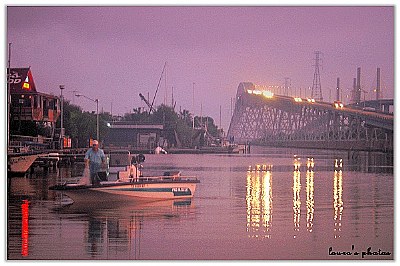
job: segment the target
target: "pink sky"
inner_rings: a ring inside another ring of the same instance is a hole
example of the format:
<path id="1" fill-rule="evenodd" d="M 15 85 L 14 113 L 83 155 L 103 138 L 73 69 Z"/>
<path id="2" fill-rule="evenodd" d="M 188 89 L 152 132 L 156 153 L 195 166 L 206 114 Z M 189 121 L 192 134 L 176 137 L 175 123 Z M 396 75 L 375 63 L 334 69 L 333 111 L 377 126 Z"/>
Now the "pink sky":
<path id="1" fill-rule="evenodd" d="M 201 104 L 203 115 L 213 116 L 219 126 L 219 109 L 222 105 L 222 125 L 226 131 L 230 120 L 230 103 L 240 82 L 247 81 L 262 85 L 283 85 L 285 77 L 290 77 L 292 87 L 305 89 L 312 86 L 314 70 L 313 64 L 314 52 L 318 50 L 323 53 L 321 80 L 324 99 L 333 101 L 337 77 L 341 78 L 341 87 L 347 91 L 351 90 L 357 67 L 361 67 L 362 76 L 361 83 L 364 90 L 372 91 L 376 83 L 376 68 L 380 67 L 384 98 L 393 98 L 394 90 L 394 6 L 342 7 L 278 7 L 274 6 L 252 7 L 137 7 L 133 6 L 115 7 L 56 7 L 33 7 L 7 6 L 7 41 L 12 43 L 11 67 L 31 67 L 38 91 L 59 95 L 59 84 L 65 85 L 64 96 L 89 111 L 95 110 L 95 104 L 87 100 L 73 97 L 74 90 L 92 98 L 99 98 L 100 108 L 110 112 L 112 102 L 113 114 L 122 114 L 142 105 L 138 93 L 154 95 L 163 66 L 167 61 L 167 80 L 163 79 L 156 103 L 164 103 L 166 83 L 168 91 L 168 104 L 171 100 L 172 85 L 177 108 L 192 110 L 192 85 L 195 81 L 195 113 L 200 116 Z M 375 97 L 369 92 L 365 98 Z"/>

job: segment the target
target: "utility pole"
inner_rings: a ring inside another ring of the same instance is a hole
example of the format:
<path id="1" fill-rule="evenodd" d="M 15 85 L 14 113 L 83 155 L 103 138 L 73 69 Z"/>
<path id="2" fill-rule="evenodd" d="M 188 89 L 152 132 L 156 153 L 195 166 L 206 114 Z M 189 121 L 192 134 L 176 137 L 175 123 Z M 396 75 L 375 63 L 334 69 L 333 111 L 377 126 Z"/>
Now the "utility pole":
<path id="1" fill-rule="evenodd" d="M 76 94 L 77 97 L 83 97 L 96 103 L 96 114 L 97 118 L 96 127 L 97 135 L 96 133 L 97 140 L 100 141 L 99 138 L 99 107 L 98 109 L 99 105 L 99 99 L 93 99 L 82 94 Z"/>
<path id="2" fill-rule="evenodd" d="M 174 111 L 175 109 L 174 94 L 174 89 L 172 85 L 171 92 L 171 106 L 173 109 Z"/>
<path id="3" fill-rule="evenodd" d="M 377 78 L 376 93 L 376 100 L 379 100 L 381 97 L 380 79 L 380 69 L 378 66 L 377 71 Z"/>
<path id="4" fill-rule="evenodd" d="M 222 109 L 221 104 L 219 110 L 220 108 L 219 112 L 220 110 L 219 114 L 219 118 L 220 122 L 219 120 L 220 124 L 219 122 L 220 128 L 221 130 L 222 128 Z"/>
<path id="5" fill-rule="evenodd" d="M 291 85 L 291 79 L 287 77 L 283 78 L 285 79 L 284 92 L 284 96 L 288 96 L 288 91 Z"/>
<path id="6" fill-rule="evenodd" d="M 313 82 L 313 85 L 311 93 L 311 98 L 313 98 L 316 100 L 322 101 L 323 100 L 321 84 L 320 77 L 320 71 L 319 69 L 320 65 L 320 61 L 322 61 L 321 57 L 320 59 L 321 53 L 320 51 L 315 51 L 315 62 L 313 66 L 315 67 Z"/>
<path id="7" fill-rule="evenodd" d="M 63 140 L 64 136 L 63 119 L 63 110 L 64 112 L 63 103 L 64 103 L 63 96 L 63 91 L 65 88 L 64 84 L 59 86 L 61 93 L 61 118 L 60 135 L 60 141 L 61 139 L 60 147 L 63 148 L 64 148 L 64 138 Z"/>
<path id="8" fill-rule="evenodd" d="M 193 81 L 193 90 L 192 99 L 192 103 L 193 119 L 192 127 L 194 130 L 195 124 L 194 120 L 195 116 L 194 104 L 195 94 L 195 84 Z"/>
<path id="9" fill-rule="evenodd" d="M 76 95 L 79 91 L 75 90 L 72 91 L 73 95 L 72 104 L 75 104 L 74 100 Z"/>
<path id="10" fill-rule="evenodd" d="M 203 121 L 202 106 L 202 101 L 201 103 L 200 110 L 201 108 L 200 113 L 200 127 L 202 130 L 203 126 Z"/>
<path id="11" fill-rule="evenodd" d="M 192 107 L 193 115 L 192 126 L 191 143 L 191 147 L 193 147 L 194 130 L 195 126 L 195 117 L 194 104 L 195 90 L 194 88 L 195 84 L 193 81 L 192 98 Z"/>
<path id="12" fill-rule="evenodd" d="M 168 104 L 168 95 L 167 80 L 167 62 L 165 62 L 165 69 L 164 84 L 165 89 L 164 104 L 166 107 Z"/>
<path id="13" fill-rule="evenodd" d="M 8 104 L 7 111 L 7 150 L 10 146 L 10 129 L 11 111 L 11 101 L 10 82 L 9 78 L 10 80 L 11 70 L 10 72 L 11 66 L 11 44 L 13 43 L 9 43 L 8 46 L 8 60 L 7 79 L 7 106 Z"/>

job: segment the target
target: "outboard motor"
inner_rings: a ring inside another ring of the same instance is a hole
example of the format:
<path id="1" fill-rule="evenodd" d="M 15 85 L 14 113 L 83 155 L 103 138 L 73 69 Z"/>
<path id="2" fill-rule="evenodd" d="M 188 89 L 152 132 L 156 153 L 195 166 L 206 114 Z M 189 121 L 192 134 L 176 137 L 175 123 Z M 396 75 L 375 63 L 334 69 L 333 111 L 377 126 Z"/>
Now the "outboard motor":
<path id="1" fill-rule="evenodd" d="M 139 156 L 138 154 L 136 159 L 138 163 L 143 163 L 145 160 L 145 156 L 143 154 L 139 154 Z"/>
<path id="2" fill-rule="evenodd" d="M 145 161 L 145 156 L 142 154 L 138 154 L 137 156 L 133 156 L 131 160 L 131 163 L 134 164 L 139 164 Z"/>

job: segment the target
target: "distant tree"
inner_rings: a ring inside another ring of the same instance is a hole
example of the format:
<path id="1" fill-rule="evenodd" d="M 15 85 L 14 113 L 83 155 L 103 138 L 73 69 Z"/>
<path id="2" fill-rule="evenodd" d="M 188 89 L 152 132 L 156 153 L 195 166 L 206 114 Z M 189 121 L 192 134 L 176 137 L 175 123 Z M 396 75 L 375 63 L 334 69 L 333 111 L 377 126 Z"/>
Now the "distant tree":
<path id="1" fill-rule="evenodd" d="M 213 118 L 206 116 L 208 117 L 202 117 L 196 116 L 195 119 L 195 127 L 197 128 L 201 128 L 205 130 L 207 130 L 208 133 L 214 137 L 218 137 L 218 128 L 214 123 L 214 122 Z"/>
<path id="2" fill-rule="evenodd" d="M 188 126 L 192 126 L 192 116 L 188 110 L 185 109 L 179 113 L 180 120 L 181 118 Z"/>
<path id="3" fill-rule="evenodd" d="M 179 113 L 175 112 L 174 108 L 163 104 L 158 106 L 153 113 L 144 112 L 139 108 L 133 108 L 131 112 L 125 114 L 122 118 L 123 121 L 130 121 L 136 123 L 155 124 L 159 124 L 163 125 L 163 137 L 167 139 L 169 143 L 176 146 L 181 145 L 184 147 L 189 147 L 194 144 L 191 137 L 199 135 L 198 129 L 194 130 L 192 129 L 193 116 L 189 111 L 185 109 Z M 96 130 L 95 115 L 87 112 L 82 112 L 80 108 L 72 106 L 71 120 L 73 123 L 68 131 L 71 136 L 74 136 L 80 144 L 87 142 L 88 136 L 96 136 Z M 203 127 L 207 128 L 210 135 L 217 136 L 218 129 L 214 124 L 214 120 L 210 117 L 203 117 Z M 99 116 L 101 117 L 100 129 L 100 139 L 102 139 L 108 131 L 108 129 L 105 125 L 105 121 L 112 121 L 111 115 L 107 113 L 103 113 Z M 200 117 L 195 117 L 195 127 L 200 128 Z"/>
<path id="4" fill-rule="evenodd" d="M 150 121 L 150 116 L 148 112 L 143 112 L 141 108 L 133 108 L 133 112 L 131 113 L 126 113 L 123 118 L 123 120 L 128 121 L 133 121 L 137 123 L 149 123 Z"/>
<path id="5" fill-rule="evenodd" d="M 70 137 L 75 147 L 87 147 L 89 142 L 88 142 L 90 138 L 96 138 L 97 134 L 97 114 L 94 112 L 83 112 L 81 107 L 72 104 L 68 101 L 64 101 L 64 116 L 63 125 L 65 129 L 65 135 Z M 111 115 L 108 113 L 99 113 L 99 125 L 100 141 L 104 139 L 104 138 L 108 133 L 109 128 L 107 127 L 106 122 L 111 120 Z M 60 118 L 57 123 L 57 127 L 60 128 Z"/>
<path id="6" fill-rule="evenodd" d="M 169 127 L 173 127 L 175 126 L 178 119 L 179 119 L 177 113 L 172 109 L 174 108 L 161 104 L 153 114 L 153 118 L 152 120 L 157 123 L 161 123 Z"/>

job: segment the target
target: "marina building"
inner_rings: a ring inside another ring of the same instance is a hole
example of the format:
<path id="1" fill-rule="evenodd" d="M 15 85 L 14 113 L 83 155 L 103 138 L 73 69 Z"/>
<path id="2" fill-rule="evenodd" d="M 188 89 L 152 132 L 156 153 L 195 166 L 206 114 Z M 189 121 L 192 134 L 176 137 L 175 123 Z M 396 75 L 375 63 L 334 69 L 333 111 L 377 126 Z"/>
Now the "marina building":
<path id="1" fill-rule="evenodd" d="M 111 148 L 122 148 L 132 150 L 154 150 L 161 142 L 161 145 L 164 141 L 162 134 L 164 127 L 162 124 L 139 124 L 135 122 L 131 121 L 114 121 L 107 124 L 109 128 L 109 132 L 104 141 L 104 146 Z"/>

